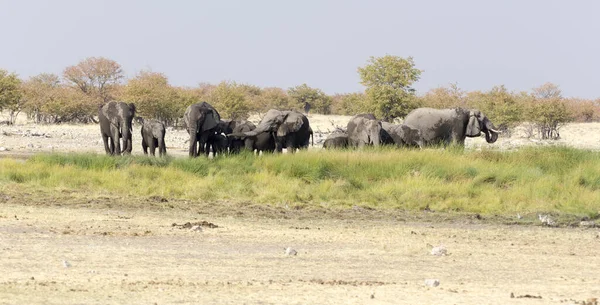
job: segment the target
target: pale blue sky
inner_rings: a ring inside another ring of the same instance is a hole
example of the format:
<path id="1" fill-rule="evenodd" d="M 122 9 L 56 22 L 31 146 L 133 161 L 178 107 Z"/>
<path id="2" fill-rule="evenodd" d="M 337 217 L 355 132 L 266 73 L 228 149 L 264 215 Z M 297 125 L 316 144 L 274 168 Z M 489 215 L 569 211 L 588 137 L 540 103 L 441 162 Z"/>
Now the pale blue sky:
<path id="1" fill-rule="evenodd" d="M 0 68 L 15 72 L 24 78 L 44 72 L 60 74 L 64 68 L 90 56 L 103 56 L 119 61 L 129 77 L 144 68 L 165 73 L 173 84 L 193 86 L 201 82 L 216 83 L 223 80 L 286 88 L 304 83 L 320 88 L 329 94 L 362 91 L 356 67 L 364 65 L 370 56 L 396 55 L 414 57 L 417 67 L 424 70 L 421 80 L 415 86 L 419 93 L 454 82 L 465 90 L 485 90 L 502 83 L 512 90 L 527 90 L 547 82 L 558 83 L 566 96 L 600 98 L 600 1 L 507 0 L 501 1 L 470 0 L 450 1 L 345 1 L 337 0 L 269 1 L 265 0 L 231 1 L 189 1 L 123 0 L 119 1 L 55 0 L 0 0 Z"/>

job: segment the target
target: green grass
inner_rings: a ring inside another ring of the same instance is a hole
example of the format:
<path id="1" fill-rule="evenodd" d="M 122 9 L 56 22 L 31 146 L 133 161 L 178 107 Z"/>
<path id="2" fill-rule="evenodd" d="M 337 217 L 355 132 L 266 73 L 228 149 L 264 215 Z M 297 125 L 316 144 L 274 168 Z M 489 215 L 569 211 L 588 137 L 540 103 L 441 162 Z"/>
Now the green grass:
<path id="1" fill-rule="evenodd" d="M 381 209 L 392 208 L 415 211 L 424 209 L 478 213 L 485 215 L 542 212 L 550 212 L 597 217 L 600 210 L 600 153 L 562 147 L 528 148 L 516 152 L 444 150 L 438 149 L 418 150 L 370 149 L 359 151 L 319 151 L 256 157 L 247 154 L 231 157 L 211 159 L 166 158 L 160 159 L 139 156 L 119 157 L 85 154 L 44 154 L 35 156 L 24 163 L 9 159 L 0 160 L 0 187 L 9 188 L 15 184 L 34 190 L 66 190 L 90 194 L 107 193 L 126 196 L 159 196 L 192 200 L 246 202 L 258 204 L 334 207 L 364 206 Z"/>

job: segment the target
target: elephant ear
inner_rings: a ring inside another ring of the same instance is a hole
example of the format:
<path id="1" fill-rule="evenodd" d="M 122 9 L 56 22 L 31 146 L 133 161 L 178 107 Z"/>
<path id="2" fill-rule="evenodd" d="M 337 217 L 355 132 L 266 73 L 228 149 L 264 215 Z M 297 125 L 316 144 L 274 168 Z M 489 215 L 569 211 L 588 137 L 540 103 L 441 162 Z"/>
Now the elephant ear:
<path id="1" fill-rule="evenodd" d="M 207 112 L 205 116 L 205 118 L 202 125 L 202 130 L 204 131 L 212 129 L 219 125 L 218 124 L 218 123 L 220 119 L 219 115 L 213 110 L 214 111 Z"/>
<path id="2" fill-rule="evenodd" d="M 293 133 L 294 132 L 298 132 L 302 127 L 304 123 L 302 119 L 302 115 L 298 113 L 292 112 L 288 114 L 284 120 L 283 124 L 281 124 L 280 128 L 285 125 L 286 127 L 287 132 Z M 279 134 L 279 129 L 278 132 Z"/>
<path id="3" fill-rule="evenodd" d="M 475 111 L 470 111 L 469 115 L 469 119 L 466 131 L 466 135 L 470 137 L 475 137 L 480 135 L 481 129 L 478 118 L 477 117 Z"/>

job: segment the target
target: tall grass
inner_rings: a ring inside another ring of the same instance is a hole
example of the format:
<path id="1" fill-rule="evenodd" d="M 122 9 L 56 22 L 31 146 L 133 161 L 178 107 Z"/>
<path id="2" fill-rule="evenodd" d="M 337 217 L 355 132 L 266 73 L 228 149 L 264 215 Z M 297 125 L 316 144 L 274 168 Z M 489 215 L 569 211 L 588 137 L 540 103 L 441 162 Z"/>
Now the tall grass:
<path id="1" fill-rule="evenodd" d="M 443 150 L 382 150 L 301 152 L 294 155 L 284 154 L 256 157 L 249 154 L 214 159 L 158 158 L 135 156 L 114 158 L 102 155 L 78 154 L 51 154 L 37 155 L 24 163 L 6 159 L 0 161 L 0 185 L 7 187 L 16 184 L 27 187 L 49 190 L 64 189 L 89 194 L 108 192 L 113 194 L 137 196 L 154 196 L 213 201 L 223 200 L 245 202 L 310 206 L 362 206 L 411 210 L 465 211 L 486 214 L 522 213 L 544 211 L 597 216 L 600 210 L 600 153 L 562 147 L 528 148 L 516 152 Z"/>

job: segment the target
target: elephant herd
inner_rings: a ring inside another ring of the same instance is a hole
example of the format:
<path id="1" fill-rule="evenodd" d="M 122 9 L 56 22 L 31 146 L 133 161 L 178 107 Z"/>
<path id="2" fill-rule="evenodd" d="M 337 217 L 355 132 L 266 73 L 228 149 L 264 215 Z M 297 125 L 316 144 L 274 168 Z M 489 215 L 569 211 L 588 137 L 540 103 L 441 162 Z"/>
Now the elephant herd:
<path id="1" fill-rule="evenodd" d="M 450 109 L 418 108 L 409 113 L 405 118 L 403 124 L 393 124 L 377 120 L 373 114 L 360 114 L 351 118 L 345 131 L 338 131 L 333 133 L 325 140 L 323 147 L 327 149 L 353 147 L 362 147 L 366 145 L 378 146 L 383 145 L 395 145 L 401 147 L 416 147 L 421 148 L 425 146 L 457 144 L 463 146 L 466 137 L 479 137 L 483 131 L 488 143 L 493 143 L 497 140 L 499 132 L 492 123 L 481 111 L 474 109 L 464 109 L 460 108 Z"/>
<path id="2" fill-rule="evenodd" d="M 313 132 L 305 115 L 296 111 L 283 111 L 272 109 L 265 114 L 258 126 L 249 121 L 222 120 L 217 110 L 206 101 L 188 106 L 184 114 L 184 120 L 189 136 L 189 157 L 197 157 L 203 154 L 208 156 L 211 150 L 214 156 L 230 153 L 238 153 L 243 150 L 263 152 L 281 152 L 285 148 L 292 153 L 297 149 L 308 149 Z M 114 101 L 101 106 L 99 110 L 99 118 L 102 136 L 106 153 L 112 155 L 129 154 L 132 150 L 132 124 L 136 111 L 135 105 Z M 142 125 L 142 147 L 145 153 L 154 155 L 157 148 L 160 156 L 164 156 L 166 152 L 165 135 L 165 124 L 156 120 L 146 120 L 136 117 Z"/>
<path id="3" fill-rule="evenodd" d="M 400 147 L 417 147 L 455 144 L 464 145 L 465 137 L 478 137 L 483 132 L 488 143 L 494 143 L 500 133 L 486 116 L 476 109 L 444 109 L 418 108 L 409 113 L 405 118 L 403 124 L 393 124 L 377 120 L 373 114 L 360 114 L 351 118 L 346 129 L 337 131 L 328 136 L 323 145 L 324 149 L 387 145 L 394 145 Z M 207 102 L 201 102 L 189 106 L 184 113 L 184 120 L 189 136 L 189 157 L 196 157 L 202 154 L 208 156 L 211 150 L 214 157 L 221 154 L 238 153 L 243 150 L 263 152 L 281 152 L 284 148 L 293 153 L 297 149 L 305 149 L 309 146 L 313 131 L 306 116 L 298 111 L 284 111 L 272 109 L 265 114 L 258 126 L 249 121 L 222 120 L 216 109 Z M 136 111 L 135 104 L 113 101 L 99 107 L 99 119 L 102 137 L 106 153 L 112 155 L 129 154 L 132 150 L 132 124 Z M 142 146 L 144 153 L 154 155 L 157 148 L 160 156 L 166 155 L 165 133 L 165 124 L 156 120 L 146 120 L 136 117 L 141 124 Z"/>

